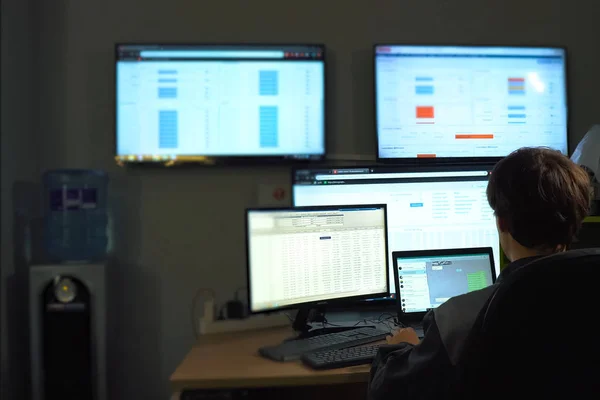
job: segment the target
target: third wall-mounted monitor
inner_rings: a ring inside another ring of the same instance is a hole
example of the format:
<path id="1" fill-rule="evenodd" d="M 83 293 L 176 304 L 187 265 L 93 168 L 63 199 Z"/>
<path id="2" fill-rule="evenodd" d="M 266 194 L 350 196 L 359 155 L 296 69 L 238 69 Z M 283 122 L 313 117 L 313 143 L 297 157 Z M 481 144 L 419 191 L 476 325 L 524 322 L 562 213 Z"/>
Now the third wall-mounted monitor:
<path id="1" fill-rule="evenodd" d="M 486 194 L 486 190 L 492 166 L 480 164 L 460 166 L 389 166 L 331 167 L 298 168 L 293 171 L 292 182 L 293 195 L 292 200 L 294 206 L 331 206 L 347 203 L 356 205 L 365 204 L 387 204 L 389 265 L 393 265 L 392 251 L 459 248 L 492 247 L 498 274 L 500 270 L 500 242 L 493 211 L 489 205 Z M 389 269 L 390 282 L 394 280 L 393 269 Z M 392 285 L 390 292 L 394 294 L 395 290 Z"/>
<path id="2" fill-rule="evenodd" d="M 540 47 L 461 46 L 381 45 L 375 46 L 376 125 L 378 144 L 378 157 L 380 161 L 441 160 L 468 161 L 492 161 L 505 156 L 518 148 L 528 146 L 547 146 L 568 154 L 567 117 L 566 53 L 563 48 Z"/>

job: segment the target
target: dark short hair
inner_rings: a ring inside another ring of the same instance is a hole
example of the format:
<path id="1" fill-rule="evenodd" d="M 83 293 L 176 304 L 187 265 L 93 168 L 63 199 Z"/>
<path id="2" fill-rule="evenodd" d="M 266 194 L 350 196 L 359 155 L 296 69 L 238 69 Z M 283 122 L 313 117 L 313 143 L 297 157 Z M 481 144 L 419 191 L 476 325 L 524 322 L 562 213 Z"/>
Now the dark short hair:
<path id="1" fill-rule="evenodd" d="M 496 216 L 503 220 L 504 227 L 518 243 L 528 248 L 554 248 L 561 245 L 569 246 L 590 209 L 590 182 L 588 174 L 579 166 L 558 151 L 545 148 L 522 148 L 512 153 L 497 164 L 492 171 L 487 189 L 488 201 Z"/>

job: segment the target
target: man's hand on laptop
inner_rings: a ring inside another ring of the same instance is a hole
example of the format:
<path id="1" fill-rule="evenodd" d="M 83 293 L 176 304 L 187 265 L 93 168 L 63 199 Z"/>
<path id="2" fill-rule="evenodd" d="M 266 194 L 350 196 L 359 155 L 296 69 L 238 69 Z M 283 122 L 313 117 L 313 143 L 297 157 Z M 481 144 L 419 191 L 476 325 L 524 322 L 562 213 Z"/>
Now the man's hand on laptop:
<path id="1" fill-rule="evenodd" d="M 392 336 L 387 336 L 386 338 L 387 344 L 394 345 L 394 344 L 407 343 L 415 345 L 419 343 L 420 341 L 417 334 L 414 329 L 409 327 L 410 328 L 401 328 L 395 331 Z"/>

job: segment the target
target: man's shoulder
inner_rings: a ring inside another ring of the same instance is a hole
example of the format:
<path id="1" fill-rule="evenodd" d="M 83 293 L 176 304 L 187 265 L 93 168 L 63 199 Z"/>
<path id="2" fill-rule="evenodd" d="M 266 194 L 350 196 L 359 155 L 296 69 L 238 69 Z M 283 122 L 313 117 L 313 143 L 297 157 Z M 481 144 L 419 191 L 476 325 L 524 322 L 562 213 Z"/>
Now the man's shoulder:
<path id="1" fill-rule="evenodd" d="M 482 289 L 463 294 L 463 295 L 456 296 L 449 299 L 435 310 L 437 319 L 438 315 L 452 313 L 464 314 L 475 311 L 477 314 L 490 297 L 493 292 L 497 289 L 497 284 L 494 285 L 491 285 Z"/>
<path id="2" fill-rule="evenodd" d="M 457 359 L 479 315 L 491 296 L 497 288 L 497 285 L 492 285 L 488 287 L 451 298 L 434 310 L 434 318 L 442 341 L 450 359 L 453 364 Z"/>

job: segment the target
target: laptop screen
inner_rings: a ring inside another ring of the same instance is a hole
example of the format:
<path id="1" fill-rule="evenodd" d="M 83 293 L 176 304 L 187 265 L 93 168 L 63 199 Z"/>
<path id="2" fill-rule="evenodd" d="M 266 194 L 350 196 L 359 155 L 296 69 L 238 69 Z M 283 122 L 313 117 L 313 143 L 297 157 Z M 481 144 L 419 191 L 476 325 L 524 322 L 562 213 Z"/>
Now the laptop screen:
<path id="1" fill-rule="evenodd" d="M 400 307 L 403 313 L 422 313 L 439 306 L 452 297 L 485 288 L 495 282 L 495 274 L 494 263 L 491 248 L 474 249 L 434 250 L 399 252 L 393 252 L 394 266 L 394 273 L 399 297 Z"/>

